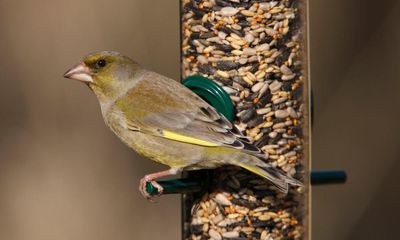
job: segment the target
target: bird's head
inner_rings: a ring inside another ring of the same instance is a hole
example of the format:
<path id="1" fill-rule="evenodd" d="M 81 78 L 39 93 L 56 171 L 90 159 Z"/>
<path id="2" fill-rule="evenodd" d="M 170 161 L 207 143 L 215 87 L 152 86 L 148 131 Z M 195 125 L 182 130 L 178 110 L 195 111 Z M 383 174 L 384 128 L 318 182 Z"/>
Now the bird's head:
<path id="1" fill-rule="evenodd" d="M 64 73 L 64 77 L 80 81 L 88 85 L 99 98 L 114 98 L 122 89 L 127 87 L 130 82 L 134 80 L 134 76 L 140 69 L 139 65 L 129 58 L 122 55 L 116 52 L 108 51 L 103 51 L 88 55 L 79 63 Z"/>

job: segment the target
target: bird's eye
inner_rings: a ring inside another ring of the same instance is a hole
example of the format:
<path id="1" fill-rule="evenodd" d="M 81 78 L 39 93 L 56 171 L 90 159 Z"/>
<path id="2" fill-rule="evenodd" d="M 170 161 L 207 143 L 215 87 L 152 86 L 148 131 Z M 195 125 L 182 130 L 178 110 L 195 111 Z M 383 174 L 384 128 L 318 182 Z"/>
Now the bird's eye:
<path id="1" fill-rule="evenodd" d="M 96 64 L 98 68 L 100 68 L 105 67 L 107 63 L 104 59 L 99 59 L 101 60 L 98 60 Z"/>

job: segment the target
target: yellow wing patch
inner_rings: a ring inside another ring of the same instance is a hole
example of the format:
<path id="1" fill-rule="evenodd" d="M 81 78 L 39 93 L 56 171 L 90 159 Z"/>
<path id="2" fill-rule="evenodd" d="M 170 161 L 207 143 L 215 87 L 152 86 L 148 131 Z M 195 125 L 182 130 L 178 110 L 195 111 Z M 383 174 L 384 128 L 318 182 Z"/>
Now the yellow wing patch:
<path id="1" fill-rule="evenodd" d="M 154 131 L 146 131 L 143 129 L 132 124 L 128 124 L 128 129 L 132 130 L 133 131 L 138 131 L 149 134 L 155 136 L 161 137 L 172 140 L 193 144 L 210 147 L 222 146 L 221 145 L 203 140 L 183 135 L 170 131 L 167 130 L 157 129 Z"/>
<path id="2" fill-rule="evenodd" d="M 169 139 L 182 142 L 193 144 L 210 147 L 220 146 L 220 145 L 210 142 L 206 141 L 191 137 L 186 136 L 179 134 L 166 130 L 162 130 L 162 133 L 163 137 Z"/>

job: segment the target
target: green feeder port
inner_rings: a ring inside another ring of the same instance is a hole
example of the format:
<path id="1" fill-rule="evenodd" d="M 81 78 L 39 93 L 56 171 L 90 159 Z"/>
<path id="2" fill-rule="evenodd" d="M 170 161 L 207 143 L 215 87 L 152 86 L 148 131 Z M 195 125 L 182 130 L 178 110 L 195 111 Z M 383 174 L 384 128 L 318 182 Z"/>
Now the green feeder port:
<path id="1" fill-rule="evenodd" d="M 219 112 L 225 116 L 231 123 L 234 119 L 234 107 L 228 94 L 224 89 L 210 79 L 198 75 L 194 75 L 186 78 L 181 83 L 187 87 L 211 105 Z"/>

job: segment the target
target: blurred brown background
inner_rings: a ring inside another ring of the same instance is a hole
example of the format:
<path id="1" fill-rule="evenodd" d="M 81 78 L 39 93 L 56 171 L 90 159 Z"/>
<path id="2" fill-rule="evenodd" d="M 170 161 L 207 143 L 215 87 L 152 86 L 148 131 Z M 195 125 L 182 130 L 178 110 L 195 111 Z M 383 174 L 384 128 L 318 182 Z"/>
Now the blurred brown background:
<path id="1" fill-rule="evenodd" d="M 123 145 L 104 125 L 96 99 L 84 85 L 61 78 L 62 73 L 84 55 L 97 50 L 116 50 L 133 57 L 147 67 L 175 79 L 179 78 L 179 1 L 102 0 L 72 1 L 39 0 L 0 0 L 0 217 L 0 239 L 14 240 L 115 239 L 180 239 L 180 196 L 163 196 L 155 205 L 143 199 L 137 190 L 138 181 L 143 175 L 164 168 L 139 157 Z M 395 1 L 371 1 L 353 0 L 320 1 L 310 0 L 312 81 L 315 98 L 315 121 L 313 135 L 313 169 L 344 168 L 349 175 L 348 184 L 313 188 L 313 239 L 383 239 L 394 236 L 398 222 L 400 195 L 396 177 L 400 168 L 398 91 L 400 87 L 400 36 L 399 19 L 400 3 Z"/>

